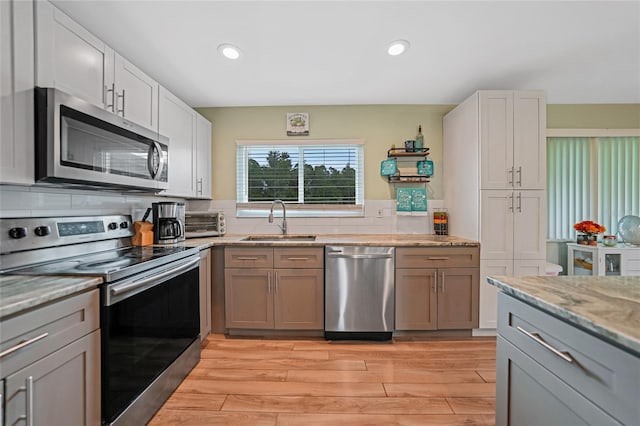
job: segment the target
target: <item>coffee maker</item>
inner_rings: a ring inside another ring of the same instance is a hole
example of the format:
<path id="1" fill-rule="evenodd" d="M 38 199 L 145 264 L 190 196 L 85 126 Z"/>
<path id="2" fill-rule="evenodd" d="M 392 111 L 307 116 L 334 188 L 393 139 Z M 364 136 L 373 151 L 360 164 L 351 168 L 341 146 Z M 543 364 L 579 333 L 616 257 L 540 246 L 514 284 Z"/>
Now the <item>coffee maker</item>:
<path id="1" fill-rule="evenodd" d="M 185 240 L 185 230 L 184 226 L 185 218 L 185 204 L 178 202 L 160 202 L 156 203 L 152 203 L 153 220 L 154 230 L 154 244 L 174 244 Z"/>

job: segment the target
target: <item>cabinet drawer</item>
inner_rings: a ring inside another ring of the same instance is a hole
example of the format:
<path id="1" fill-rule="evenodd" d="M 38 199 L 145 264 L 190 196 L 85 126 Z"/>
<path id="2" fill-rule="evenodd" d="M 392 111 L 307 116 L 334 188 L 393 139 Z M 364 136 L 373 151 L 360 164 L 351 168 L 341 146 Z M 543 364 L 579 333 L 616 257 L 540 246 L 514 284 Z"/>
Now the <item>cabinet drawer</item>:
<path id="1" fill-rule="evenodd" d="M 501 292 L 498 297 L 498 334 L 536 361 L 603 410 L 624 424 L 640 424 L 640 406 L 636 398 L 640 392 L 640 358 L 614 346 L 568 323 Z"/>
<path id="2" fill-rule="evenodd" d="M 286 268 L 290 269 L 301 268 L 323 268 L 324 262 L 324 250 L 321 248 L 304 248 L 299 247 L 295 248 L 274 248 L 274 264 L 275 268 Z"/>
<path id="3" fill-rule="evenodd" d="M 479 267 L 479 247 L 453 247 L 449 248 L 435 247 L 403 248 L 396 248 L 396 268 L 427 268 L 450 267 Z"/>
<path id="4" fill-rule="evenodd" d="M 99 328 L 99 291 L 95 289 L 88 292 L 65 299 L 21 315 L 2 321 L 0 328 L 0 352 L 8 351 L 24 342 L 32 341 L 33 343 L 26 345 L 21 348 L 6 354 L 0 359 L 2 363 L 2 378 L 32 363 Z"/>
<path id="5" fill-rule="evenodd" d="M 621 424 L 582 395 L 507 341 L 499 336 L 497 340 L 496 365 L 496 426 L 582 425 L 605 426 L 621 426 Z"/>
<path id="6" fill-rule="evenodd" d="M 244 248 L 230 247 L 225 249 L 225 268 L 236 267 L 268 268 L 273 268 L 273 248 Z"/>

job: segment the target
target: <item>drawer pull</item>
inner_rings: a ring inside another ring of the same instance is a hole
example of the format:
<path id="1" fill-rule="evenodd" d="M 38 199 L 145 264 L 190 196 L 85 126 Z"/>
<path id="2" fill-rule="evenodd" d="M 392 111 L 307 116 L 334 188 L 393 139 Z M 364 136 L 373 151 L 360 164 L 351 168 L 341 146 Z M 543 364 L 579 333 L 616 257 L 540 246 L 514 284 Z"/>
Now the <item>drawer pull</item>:
<path id="1" fill-rule="evenodd" d="M 432 256 L 428 257 L 428 260 L 449 260 L 449 257 L 445 257 Z"/>
<path id="2" fill-rule="evenodd" d="M 254 261 L 258 260 L 258 257 L 237 257 L 237 260 L 243 260 Z"/>
<path id="3" fill-rule="evenodd" d="M 44 333 L 29 340 L 23 341 L 8 349 L 0 353 L 0 358 L 1 358 L 21 349 L 47 337 L 49 333 Z"/>
<path id="4" fill-rule="evenodd" d="M 517 326 L 517 330 L 521 332 L 533 340 L 564 360 L 570 363 L 573 363 L 573 359 L 568 353 L 560 351 L 547 343 L 542 339 L 538 333 L 533 332 L 529 332 L 525 330 L 519 326 Z"/>
<path id="5" fill-rule="evenodd" d="M 287 260 L 294 261 L 306 261 L 310 259 L 307 257 L 288 257 Z"/>

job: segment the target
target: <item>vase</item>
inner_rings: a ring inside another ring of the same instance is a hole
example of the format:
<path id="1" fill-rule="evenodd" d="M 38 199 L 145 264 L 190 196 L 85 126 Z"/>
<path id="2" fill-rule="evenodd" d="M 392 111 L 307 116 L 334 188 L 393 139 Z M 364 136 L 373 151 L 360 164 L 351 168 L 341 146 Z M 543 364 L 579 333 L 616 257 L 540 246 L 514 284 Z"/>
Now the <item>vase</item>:
<path id="1" fill-rule="evenodd" d="M 577 237 L 577 244 L 583 245 L 596 246 L 597 244 L 597 234 L 578 234 Z"/>

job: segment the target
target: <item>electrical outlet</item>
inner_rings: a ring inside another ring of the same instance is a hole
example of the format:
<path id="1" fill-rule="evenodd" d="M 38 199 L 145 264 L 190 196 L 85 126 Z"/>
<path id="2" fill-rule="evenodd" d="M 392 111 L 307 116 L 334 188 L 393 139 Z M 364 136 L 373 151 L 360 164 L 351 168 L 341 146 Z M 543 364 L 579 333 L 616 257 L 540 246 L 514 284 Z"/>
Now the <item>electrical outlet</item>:
<path id="1" fill-rule="evenodd" d="M 384 210 L 382 208 L 378 208 L 380 209 L 377 209 L 376 213 L 376 217 L 380 218 L 384 217 Z"/>

